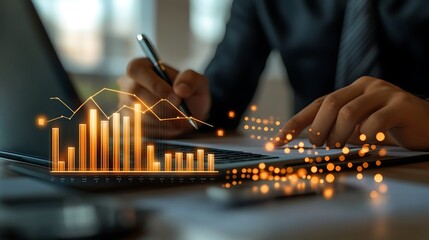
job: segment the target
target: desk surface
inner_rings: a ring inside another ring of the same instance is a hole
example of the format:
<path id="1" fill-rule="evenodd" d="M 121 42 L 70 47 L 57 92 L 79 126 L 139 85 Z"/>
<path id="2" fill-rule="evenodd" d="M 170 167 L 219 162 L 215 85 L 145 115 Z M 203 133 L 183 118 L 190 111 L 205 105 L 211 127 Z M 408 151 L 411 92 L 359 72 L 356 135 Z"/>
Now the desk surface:
<path id="1" fill-rule="evenodd" d="M 356 179 L 356 173 L 344 172 L 336 175 L 336 184 L 339 190 L 335 190 L 332 196 L 314 195 L 277 199 L 251 205 L 233 208 L 224 206 L 210 200 L 206 195 L 206 186 L 199 185 L 151 190 L 130 190 L 111 193 L 107 192 L 94 194 L 98 197 L 114 198 L 124 203 L 133 204 L 138 208 L 154 210 L 154 214 L 146 219 L 147 231 L 142 238 L 151 239 L 268 239 L 307 238 L 387 239 L 429 239 L 429 209 L 427 205 L 429 201 L 429 161 L 384 168 L 378 168 L 366 171 L 362 180 Z M 23 177 L 13 174 L 0 163 L 0 178 L 9 182 L 22 181 Z M 47 183 L 46 194 L 53 194 L 65 191 Z M 25 184 L 32 190 L 32 185 L 46 185 L 30 178 Z M 381 173 L 384 180 L 377 184 L 372 177 L 374 173 Z M 0 198 L 15 190 L 2 187 Z M 81 193 L 82 197 L 88 197 L 87 193 Z M 222 143 L 232 141 L 225 138 Z"/>

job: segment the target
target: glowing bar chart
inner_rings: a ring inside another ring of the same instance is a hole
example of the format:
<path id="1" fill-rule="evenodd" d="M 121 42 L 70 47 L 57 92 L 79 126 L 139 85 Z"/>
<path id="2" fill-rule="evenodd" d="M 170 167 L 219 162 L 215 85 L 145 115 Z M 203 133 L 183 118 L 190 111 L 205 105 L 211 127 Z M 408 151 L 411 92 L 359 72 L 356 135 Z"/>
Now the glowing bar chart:
<path id="1" fill-rule="evenodd" d="M 195 152 L 175 152 L 171 150 L 165 150 L 165 153 L 157 154 L 155 144 L 145 143 L 142 138 L 142 113 L 140 104 L 134 104 L 134 118 L 127 116 L 121 116 L 121 113 L 117 112 L 105 119 L 99 117 L 99 113 L 97 109 L 90 109 L 89 114 L 88 123 L 80 123 L 77 130 L 79 135 L 77 146 L 67 146 L 63 157 L 60 144 L 60 128 L 56 127 L 52 127 L 51 138 L 51 173 L 101 174 L 138 173 L 218 173 L 215 169 L 215 158 L 214 154 L 206 154 L 204 149 L 195 149 Z M 130 119 L 134 119 L 133 124 Z M 161 159 L 156 159 L 159 155 Z"/>

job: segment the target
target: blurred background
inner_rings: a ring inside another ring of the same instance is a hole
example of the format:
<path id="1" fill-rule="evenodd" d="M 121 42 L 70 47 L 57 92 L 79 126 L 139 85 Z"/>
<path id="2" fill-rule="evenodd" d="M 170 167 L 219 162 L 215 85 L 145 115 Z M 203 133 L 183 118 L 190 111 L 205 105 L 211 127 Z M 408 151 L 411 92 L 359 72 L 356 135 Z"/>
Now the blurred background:
<path id="1" fill-rule="evenodd" d="M 124 74 L 128 63 L 131 59 L 144 56 L 135 39 L 136 33 L 144 33 L 148 35 L 157 47 L 164 62 L 179 70 L 192 69 L 202 73 L 213 55 L 217 45 L 222 39 L 229 16 L 232 0 L 33 0 L 45 26 L 65 68 L 72 78 L 81 98 L 86 98 L 91 94 L 104 87 L 118 88 L 117 79 Z M 284 120 L 291 116 L 291 110 L 293 94 L 290 90 L 286 71 L 277 52 L 273 52 L 269 57 L 267 66 L 262 76 L 257 93 L 251 103 L 258 105 L 258 112 L 250 114 L 254 116 L 267 117 L 272 116 L 279 119 Z"/>

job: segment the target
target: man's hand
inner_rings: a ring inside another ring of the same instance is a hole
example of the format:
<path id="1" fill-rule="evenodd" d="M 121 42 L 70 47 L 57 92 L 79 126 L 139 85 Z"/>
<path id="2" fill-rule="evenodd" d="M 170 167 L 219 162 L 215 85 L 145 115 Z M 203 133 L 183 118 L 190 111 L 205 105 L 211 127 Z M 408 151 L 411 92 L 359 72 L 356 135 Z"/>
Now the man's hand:
<path id="1" fill-rule="evenodd" d="M 154 104 L 163 98 L 168 100 L 177 107 L 183 99 L 192 113 L 193 117 L 203 121 L 208 118 L 208 114 L 211 104 L 211 98 L 207 79 L 203 76 L 191 70 L 187 70 L 179 73 L 178 71 L 166 65 L 167 73 L 173 81 L 173 86 L 171 86 L 156 74 L 150 61 L 146 58 L 139 58 L 131 61 L 128 66 L 127 71 L 127 76 L 120 78 L 119 83 L 121 90 L 136 94 L 141 99 L 150 106 Z M 145 136 L 152 137 L 160 136 L 161 131 L 163 137 L 175 137 L 192 131 L 193 128 L 187 120 L 159 121 L 152 113 L 147 113 L 142 116 L 142 120 L 144 124 Z M 178 116 L 176 109 L 168 107 L 157 113 L 163 118 L 174 117 Z M 127 105 L 132 106 L 136 99 L 132 97 L 124 96 L 120 96 L 119 106 Z M 145 110 L 143 106 L 142 110 Z"/>
<path id="2" fill-rule="evenodd" d="M 361 77 L 350 85 L 316 100 L 290 119 L 285 125 L 273 142 L 275 146 L 280 146 L 299 135 L 301 131 L 308 127 L 310 141 L 318 147 L 325 143 L 330 147 L 340 147 L 347 143 L 377 143 L 376 134 L 380 132 L 384 133 L 385 137 L 382 144 L 393 144 L 414 150 L 429 150 L 429 102 L 415 96 L 388 82 L 370 77 Z M 366 136 L 365 142 L 359 139 L 362 133 Z"/>

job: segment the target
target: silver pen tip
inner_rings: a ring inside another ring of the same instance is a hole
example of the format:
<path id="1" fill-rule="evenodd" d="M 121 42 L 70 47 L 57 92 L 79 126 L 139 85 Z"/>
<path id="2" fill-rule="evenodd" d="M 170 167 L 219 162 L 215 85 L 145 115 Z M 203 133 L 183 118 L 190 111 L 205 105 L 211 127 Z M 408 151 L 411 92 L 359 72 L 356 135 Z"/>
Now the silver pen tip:
<path id="1" fill-rule="evenodd" d="M 195 124 L 195 120 L 194 122 L 192 118 L 190 118 L 188 119 L 191 125 L 197 130 L 198 130 L 198 127 L 196 123 Z"/>

